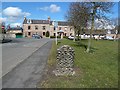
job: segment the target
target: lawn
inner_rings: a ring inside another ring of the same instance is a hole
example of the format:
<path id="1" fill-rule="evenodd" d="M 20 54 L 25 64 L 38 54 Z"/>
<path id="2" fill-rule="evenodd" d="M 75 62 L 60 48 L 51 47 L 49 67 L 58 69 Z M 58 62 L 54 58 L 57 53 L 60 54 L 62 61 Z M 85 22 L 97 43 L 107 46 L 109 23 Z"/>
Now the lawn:
<path id="1" fill-rule="evenodd" d="M 58 45 L 54 44 L 56 43 L 54 41 L 53 43 L 48 60 L 47 65 L 48 63 L 46 70 L 47 70 L 42 81 L 38 86 L 38 87 L 40 86 L 44 88 L 117 88 L 118 86 L 118 42 L 116 41 L 101 40 L 97 41 L 96 40 L 92 40 L 92 44 L 93 52 L 91 53 L 86 53 L 85 50 L 86 50 L 85 45 L 87 45 L 87 40 L 82 40 L 82 45 L 78 45 L 77 43 L 67 39 L 62 39 L 64 40 L 59 40 Z M 55 69 L 56 55 L 56 51 L 58 47 L 62 46 L 63 45 L 69 45 L 74 48 L 75 52 L 75 56 L 74 63 L 75 64 L 74 68 L 75 72 L 76 72 L 74 76 L 55 76 L 52 71 Z"/>

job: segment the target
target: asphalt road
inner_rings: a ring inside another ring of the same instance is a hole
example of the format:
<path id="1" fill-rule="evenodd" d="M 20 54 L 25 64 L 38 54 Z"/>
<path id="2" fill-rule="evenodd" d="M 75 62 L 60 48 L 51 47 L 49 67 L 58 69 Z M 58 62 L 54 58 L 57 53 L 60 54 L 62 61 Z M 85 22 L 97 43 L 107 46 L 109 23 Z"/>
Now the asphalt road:
<path id="1" fill-rule="evenodd" d="M 44 70 L 47 60 L 49 53 L 50 50 L 52 45 L 52 41 L 46 40 L 47 43 L 43 45 L 36 51 L 22 62 L 13 69 L 10 72 L 3 76 L 2 81 L 2 88 L 36 88 L 37 83 L 42 79 L 42 75 L 44 71 Z M 39 44 L 41 41 L 41 43 L 43 43 L 42 40 L 40 41 L 35 41 L 37 45 L 38 44 L 40 45 L 42 44 Z M 29 43 L 27 44 L 21 44 L 24 45 L 32 45 Z M 17 47 L 19 47 L 22 45 L 18 46 L 14 45 Z M 33 45 L 35 45 L 34 43 Z M 25 50 L 27 50 L 26 48 Z M 50 42 L 47 42 L 48 41 Z"/>
<path id="2" fill-rule="evenodd" d="M 42 46 L 49 41 L 51 40 L 49 39 L 44 38 L 40 39 L 31 39 L 23 38 L 25 39 L 21 38 L 23 39 L 12 39 L 12 42 L 2 44 L 2 76 L 3 76 L 9 72 L 16 66 L 21 62 L 31 55 L 31 54 L 37 50 Z"/>

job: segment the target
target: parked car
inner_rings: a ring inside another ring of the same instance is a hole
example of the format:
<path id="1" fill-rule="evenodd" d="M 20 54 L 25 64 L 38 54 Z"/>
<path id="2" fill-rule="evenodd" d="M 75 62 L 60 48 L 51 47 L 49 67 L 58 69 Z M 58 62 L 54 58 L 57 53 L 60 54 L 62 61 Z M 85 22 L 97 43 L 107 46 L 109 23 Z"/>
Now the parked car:
<path id="1" fill-rule="evenodd" d="M 73 40 L 74 38 L 74 36 L 69 36 L 68 39 Z"/>
<path id="2" fill-rule="evenodd" d="M 42 38 L 43 37 L 37 34 L 33 34 L 32 37 L 38 39 Z"/>
<path id="3" fill-rule="evenodd" d="M 106 36 L 106 38 L 104 39 L 110 40 L 114 40 L 114 38 L 110 36 Z"/>

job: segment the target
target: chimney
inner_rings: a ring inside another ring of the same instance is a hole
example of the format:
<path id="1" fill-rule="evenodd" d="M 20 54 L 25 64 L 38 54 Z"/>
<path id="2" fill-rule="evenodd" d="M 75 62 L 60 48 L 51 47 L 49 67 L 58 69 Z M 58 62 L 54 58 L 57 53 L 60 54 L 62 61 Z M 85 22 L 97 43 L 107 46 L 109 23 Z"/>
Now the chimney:
<path id="1" fill-rule="evenodd" d="M 48 16 L 48 19 L 50 25 L 50 16 Z"/>
<path id="2" fill-rule="evenodd" d="M 24 16 L 24 20 L 26 20 L 26 16 Z"/>
<path id="3" fill-rule="evenodd" d="M 50 16 L 48 16 L 48 20 L 50 21 Z"/>

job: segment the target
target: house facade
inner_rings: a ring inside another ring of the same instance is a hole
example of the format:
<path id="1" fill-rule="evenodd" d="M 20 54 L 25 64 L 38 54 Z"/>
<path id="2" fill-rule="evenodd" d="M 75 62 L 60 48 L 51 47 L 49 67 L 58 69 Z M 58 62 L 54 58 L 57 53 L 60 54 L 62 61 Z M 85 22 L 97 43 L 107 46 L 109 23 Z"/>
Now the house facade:
<path id="1" fill-rule="evenodd" d="M 23 30 L 21 27 L 12 27 L 14 28 L 9 28 L 6 32 L 6 36 L 14 38 L 16 38 L 17 34 L 21 34 L 22 36 Z"/>
<path id="2" fill-rule="evenodd" d="M 70 27 L 67 22 L 63 21 L 58 21 L 58 26 L 59 27 L 55 28 L 53 24 L 53 21 L 50 20 L 50 18 L 49 16 L 47 20 L 38 20 L 28 19 L 25 17 L 24 16 L 23 27 L 23 33 L 24 37 L 32 37 L 33 34 L 37 34 L 43 37 L 46 37 L 46 32 L 49 33 L 50 36 L 56 36 L 56 31 L 57 29 L 57 35 L 59 36 L 64 35 L 62 36 L 67 36 L 74 35 L 74 29 L 71 25 Z"/>
<path id="3" fill-rule="evenodd" d="M 57 30 L 57 35 L 59 36 L 63 35 L 61 36 L 74 36 L 74 30 L 73 26 L 71 26 L 67 23 L 69 22 L 61 21 L 56 21 L 58 22 L 58 26 L 55 30 L 54 24 L 53 26 L 53 22 L 50 18 L 49 16 L 48 19 L 44 20 L 40 20 L 28 19 L 25 17 L 24 16 L 23 27 L 23 37 L 31 37 L 35 34 L 37 34 L 43 37 L 46 37 L 46 33 L 49 33 L 49 36 L 56 36 L 56 32 Z M 100 37 L 110 36 L 108 35 L 112 36 L 110 35 L 114 36 L 116 35 L 115 31 L 113 35 L 113 32 L 109 34 L 108 31 L 109 30 L 95 30 L 92 32 L 93 34 L 94 39 L 96 37 L 102 36 Z M 89 29 L 87 30 L 84 29 L 84 30 L 79 33 L 84 36 L 89 38 L 90 36 L 90 31 Z M 120 39 L 120 34 L 119 37 Z M 114 31 L 113 29 L 112 31 Z"/>

